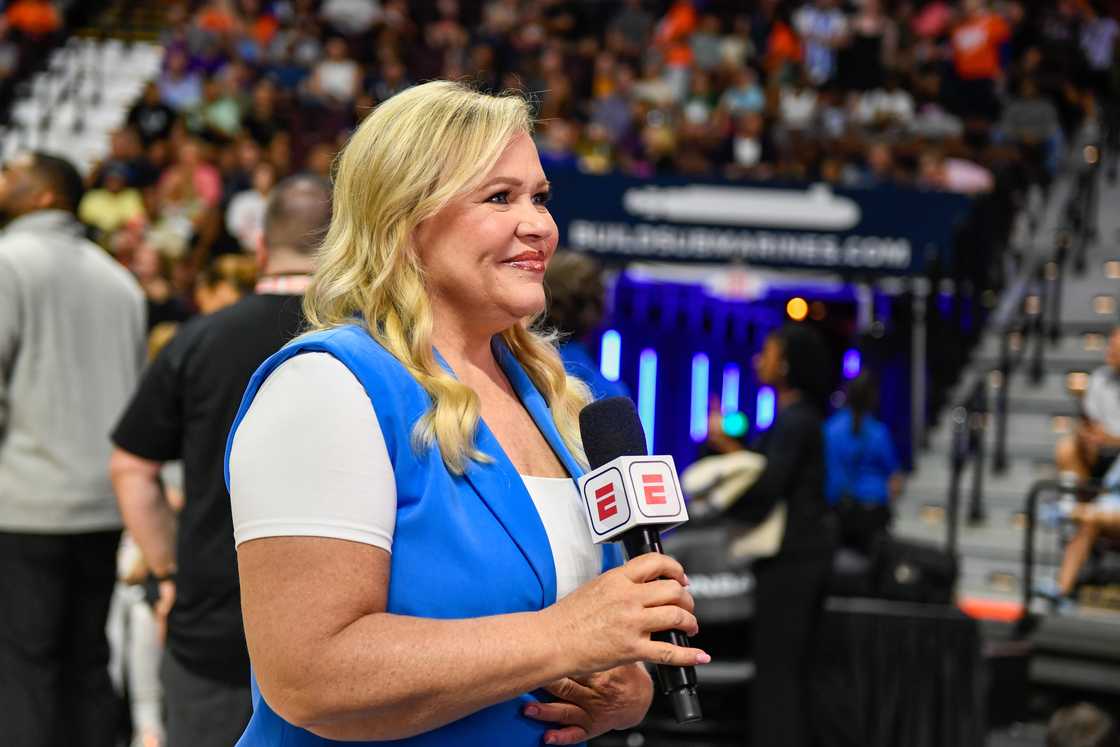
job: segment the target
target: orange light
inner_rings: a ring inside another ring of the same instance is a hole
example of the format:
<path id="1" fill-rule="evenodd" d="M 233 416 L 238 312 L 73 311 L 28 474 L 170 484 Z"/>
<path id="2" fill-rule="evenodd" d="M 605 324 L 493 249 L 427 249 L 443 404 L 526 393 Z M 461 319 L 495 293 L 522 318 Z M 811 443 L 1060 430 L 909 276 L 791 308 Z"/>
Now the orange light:
<path id="1" fill-rule="evenodd" d="M 797 297 L 793 297 L 787 302 L 786 311 L 789 317 L 794 321 L 803 321 L 806 317 L 808 313 L 808 304 L 803 298 Z"/>

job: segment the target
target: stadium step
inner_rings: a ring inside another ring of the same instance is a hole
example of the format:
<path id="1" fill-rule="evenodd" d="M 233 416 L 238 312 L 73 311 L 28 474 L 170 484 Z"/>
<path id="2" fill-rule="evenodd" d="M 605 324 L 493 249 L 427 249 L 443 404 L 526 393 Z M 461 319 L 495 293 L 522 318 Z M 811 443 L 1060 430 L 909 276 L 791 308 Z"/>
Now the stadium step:
<path id="1" fill-rule="evenodd" d="M 1044 352 L 1044 370 L 1048 372 L 1065 373 L 1071 371 L 1090 371 L 1102 364 L 1104 352 L 1100 346 L 1100 338 L 1108 329 L 1108 323 L 1102 323 L 1099 329 L 1086 332 L 1065 334 L 1055 343 L 1048 343 Z M 997 335 L 992 334 L 987 336 L 977 348 L 972 362 L 976 370 L 987 371 L 998 369 L 1000 362 L 1000 342 Z M 1033 346 L 1035 341 L 1031 340 L 1029 344 Z"/>

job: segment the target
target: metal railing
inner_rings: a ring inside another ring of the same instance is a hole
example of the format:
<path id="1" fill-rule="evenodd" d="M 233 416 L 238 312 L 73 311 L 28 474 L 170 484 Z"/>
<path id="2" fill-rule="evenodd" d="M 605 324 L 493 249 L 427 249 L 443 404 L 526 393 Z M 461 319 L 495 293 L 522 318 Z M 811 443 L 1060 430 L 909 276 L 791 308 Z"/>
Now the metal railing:
<path id="1" fill-rule="evenodd" d="M 1022 610 L 1018 625 L 1020 632 L 1024 632 L 1031 626 L 1033 619 L 1030 609 L 1033 599 L 1036 595 L 1035 574 L 1036 554 L 1036 538 L 1038 531 L 1038 510 L 1041 497 L 1049 492 L 1058 495 L 1073 495 L 1080 500 L 1094 496 L 1104 490 L 1103 486 L 1097 483 L 1080 483 L 1073 485 L 1054 480 L 1040 480 L 1033 483 L 1028 493 L 1024 508 L 1025 523 L 1022 556 L 1023 569 L 1022 576 Z"/>
<path id="2" fill-rule="evenodd" d="M 1025 262 L 1015 283 L 1011 286 L 993 315 L 992 324 L 999 337 L 999 352 L 996 366 L 975 376 L 963 389 L 964 393 L 952 408 L 953 437 L 950 457 L 951 473 L 947 499 L 947 528 L 946 547 L 951 553 L 956 551 L 963 471 L 970 462 L 973 466 L 967 517 L 970 524 L 982 523 L 986 516 L 983 497 L 984 465 L 987 458 L 986 433 L 990 418 L 994 431 L 990 466 L 994 474 L 1003 474 L 1008 466 L 1007 444 L 1010 388 L 1012 377 L 1025 363 L 1030 383 L 1036 386 L 1042 383 L 1045 371 L 1046 347 L 1057 342 L 1061 335 L 1061 311 L 1063 288 L 1071 262 L 1079 274 L 1085 271 L 1087 248 L 1096 238 L 1096 219 L 1099 196 L 1097 167 L 1101 158 L 1096 146 L 1086 145 L 1080 153 L 1084 161 L 1075 178 L 1074 186 L 1063 209 L 1064 227 L 1058 231 L 1052 250 Z M 998 383 L 994 404 L 990 402 L 988 387 L 993 373 Z"/>

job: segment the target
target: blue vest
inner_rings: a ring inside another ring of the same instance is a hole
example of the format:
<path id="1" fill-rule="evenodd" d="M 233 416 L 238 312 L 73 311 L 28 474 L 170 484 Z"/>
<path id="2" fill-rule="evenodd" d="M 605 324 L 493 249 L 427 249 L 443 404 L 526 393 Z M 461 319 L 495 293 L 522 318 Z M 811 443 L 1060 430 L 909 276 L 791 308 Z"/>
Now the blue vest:
<path id="1" fill-rule="evenodd" d="M 359 380 L 373 404 L 395 473 L 397 501 L 387 612 L 429 618 L 455 619 L 540 610 L 556 602 L 555 568 L 546 532 L 518 473 L 487 426 L 480 421 L 475 445 L 494 460 L 488 464 L 470 462 L 462 477 L 449 473 L 437 449 L 416 453 L 411 438 L 413 426 L 430 407 L 430 397 L 399 362 L 370 337 L 364 328 L 350 325 L 302 337 L 271 356 L 252 376 L 231 431 L 226 450 L 226 480 L 229 484 L 229 448 L 237 428 L 266 377 L 281 363 L 303 352 L 328 352 L 344 364 Z M 411 739 L 376 743 L 414 747 L 493 745 L 536 747 L 548 726 L 520 715 L 524 704 L 548 695 L 527 693 Z M 583 472 L 560 438 L 545 400 L 502 340 L 495 336 L 493 348 L 499 362 L 527 411 L 569 473 L 576 478 Z M 290 724 L 277 715 L 262 697 L 253 681 L 254 713 L 238 747 L 306 747 L 336 744 Z M 621 564 L 621 554 L 616 545 L 604 545 L 603 570 Z"/>

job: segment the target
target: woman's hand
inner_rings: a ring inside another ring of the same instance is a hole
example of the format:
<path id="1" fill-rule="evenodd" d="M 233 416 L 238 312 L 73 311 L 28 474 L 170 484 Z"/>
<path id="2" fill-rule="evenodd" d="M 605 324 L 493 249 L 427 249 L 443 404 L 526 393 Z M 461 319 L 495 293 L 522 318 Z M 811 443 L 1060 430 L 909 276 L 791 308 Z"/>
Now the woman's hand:
<path id="1" fill-rule="evenodd" d="M 641 661 L 678 666 L 688 666 L 707 663 L 711 658 L 700 649 L 679 647 L 669 643 L 650 640 L 650 633 L 675 629 L 692 636 L 698 632 L 698 623 L 693 613 L 694 602 L 686 587 L 688 583 L 681 565 L 670 557 L 656 553 L 649 553 L 638 557 L 589 581 L 554 605 L 541 612 L 553 627 L 553 638 L 568 661 L 568 676 L 578 676 L 609 670 L 620 665 Z"/>
<path id="2" fill-rule="evenodd" d="M 628 664 L 582 678 L 563 678 L 544 688 L 560 700 L 549 703 L 533 703 L 526 706 L 524 712 L 526 716 L 539 720 L 558 724 L 559 728 L 550 729 L 544 733 L 544 744 L 567 745 L 585 741 L 612 730 L 630 728 L 641 722 L 651 703 L 653 692 L 651 677 L 641 664 Z"/>

